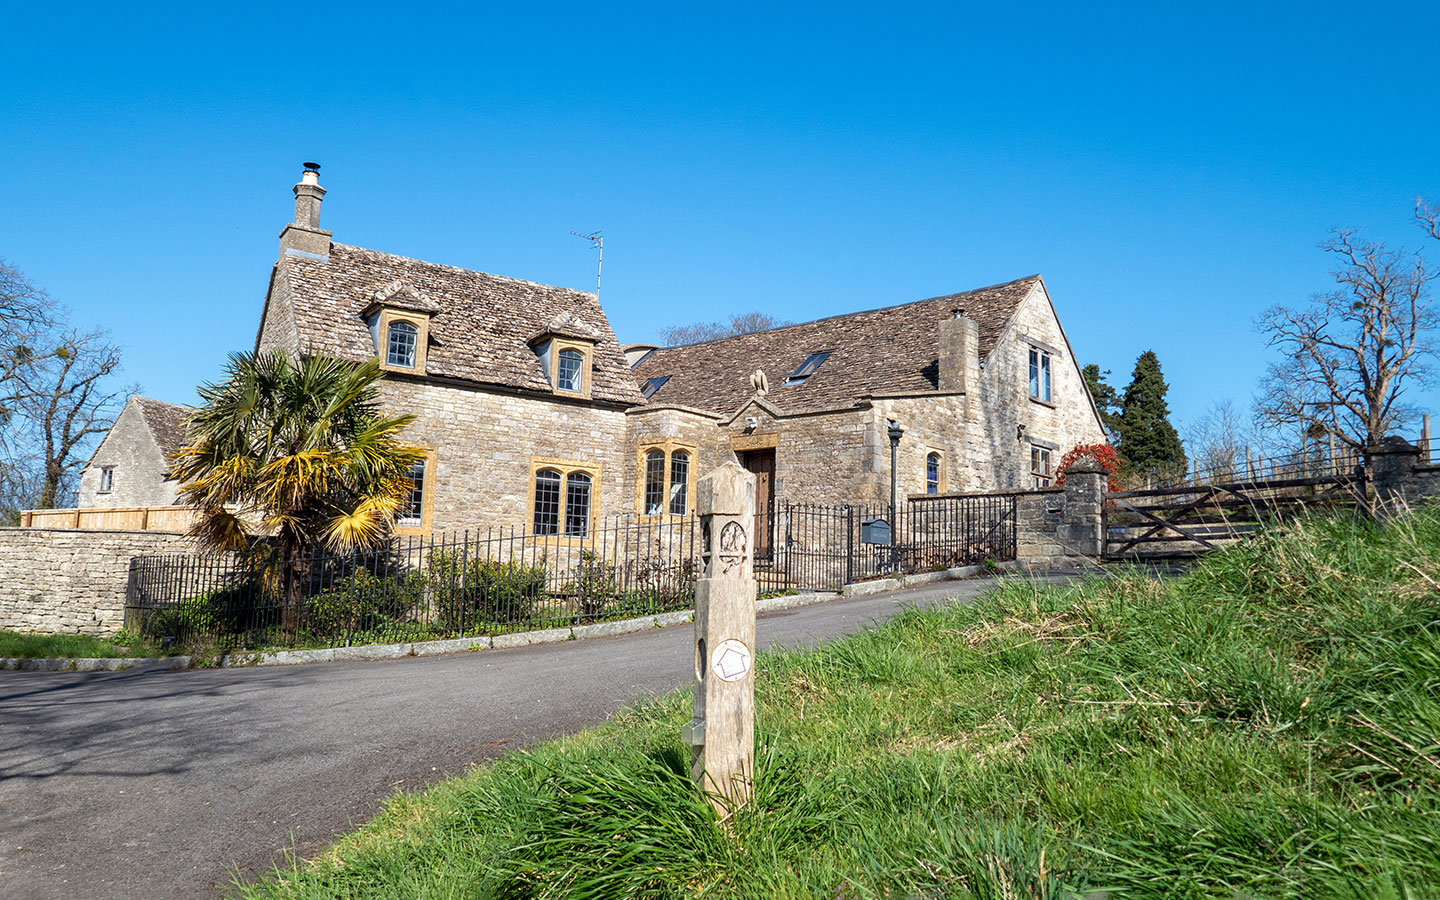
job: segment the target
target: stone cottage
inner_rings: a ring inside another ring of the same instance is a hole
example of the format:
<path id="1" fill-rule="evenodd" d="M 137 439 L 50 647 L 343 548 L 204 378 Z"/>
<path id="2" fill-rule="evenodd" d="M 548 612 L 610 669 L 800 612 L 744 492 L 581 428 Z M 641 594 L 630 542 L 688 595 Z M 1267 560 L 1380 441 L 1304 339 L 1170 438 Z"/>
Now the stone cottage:
<path id="1" fill-rule="evenodd" d="M 1061 454 L 1076 443 L 1103 441 L 1102 428 L 1043 280 L 1034 276 L 991 287 L 690 346 L 621 348 L 595 294 L 407 258 L 336 242 L 319 224 L 323 196 L 316 166 L 308 163 L 295 194 L 295 219 L 282 230 L 255 345 L 291 353 L 322 352 L 357 360 L 378 357 L 383 369 L 382 396 L 389 409 L 417 416 L 404 437 L 426 453 L 416 468 L 413 501 L 399 522 L 400 534 L 425 534 L 499 524 L 524 525 L 540 534 L 580 537 L 590 533 L 599 517 L 619 513 L 659 518 L 689 514 L 697 477 L 733 453 L 761 479 L 761 507 L 782 496 L 796 501 L 879 502 L 889 495 L 889 423 L 903 427 L 898 485 L 905 494 L 1026 488 L 1048 484 Z"/>
<path id="2" fill-rule="evenodd" d="M 82 471 L 78 488 L 78 507 L 83 508 L 163 507 L 175 504 L 179 483 L 169 476 L 169 457 L 184 444 L 189 408 L 133 394 Z"/>
<path id="3" fill-rule="evenodd" d="M 647 403 L 629 410 L 636 451 L 642 460 L 674 446 L 695 455 L 706 469 L 733 451 L 760 482 L 762 510 L 778 496 L 801 502 L 887 502 L 890 477 L 890 426 L 902 429 L 896 481 L 901 495 L 988 491 L 1049 486 L 1061 455 L 1076 444 L 1105 441 L 1103 429 L 1043 280 L 1037 275 L 990 287 L 689 346 L 630 349 Z M 637 484 L 637 497 L 649 489 Z"/>

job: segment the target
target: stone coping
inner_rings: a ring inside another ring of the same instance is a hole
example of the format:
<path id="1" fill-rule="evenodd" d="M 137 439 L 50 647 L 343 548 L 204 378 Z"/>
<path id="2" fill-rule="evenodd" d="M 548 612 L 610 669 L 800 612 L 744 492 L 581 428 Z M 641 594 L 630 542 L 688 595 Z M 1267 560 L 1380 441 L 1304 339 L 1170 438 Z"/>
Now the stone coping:
<path id="1" fill-rule="evenodd" d="M 607 637 L 693 622 L 693 610 L 687 609 L 661 614 L 592 624 L 499 635 L 392 644 L 365 645 L 322 649 L 227 653 L 217 657 L 107 658 L 46 659 L 0 658 L 0 669 L 39 672 L 98 672 L 172 670 L 189 668 L 297 665 L 309 663 L 398 659 L 413 656 L 432 656 Z M 905 587 L 983 575 L 983 566 L 971 566 L 849 584 L 840 592 L 814 592 L 757 599 L 756 613 L 789 609 L 851 597 L 881 593 Z"/>

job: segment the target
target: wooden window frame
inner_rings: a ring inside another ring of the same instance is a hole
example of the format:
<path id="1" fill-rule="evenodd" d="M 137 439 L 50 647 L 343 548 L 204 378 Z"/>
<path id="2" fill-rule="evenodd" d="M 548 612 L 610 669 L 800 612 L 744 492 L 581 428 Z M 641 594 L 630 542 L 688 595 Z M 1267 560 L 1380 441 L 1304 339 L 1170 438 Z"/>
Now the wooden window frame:
<path id="1" fill-rule="evenodd" d="M 1030 451 L 1029 470 L 1032 481 L 1032 487 L 1038 489 L 1052 486 L 1055 478 L 1054 469 L 1053 449 L 1037 443 L 1029 444 Z M 1042 454 L 1045 462 L 1045 472 L 1037 471 L 1036 466 L 1037 454 Z"/>
<path id="2" fill-rule="evenodd" d="M 549 370 L 547 374 L 552 388 L 557 395 L 587 398 L 591 398 L 593 372 L 593 356 L 594 344 L 584 341 L 554 337 L 549 341 L 548 356 Z M 574 350 L 581 354 L 581 386 L 579 391 L 564 390 L 559 387 L 558 377 L 560 353 L 564 350 Z"/>
<path id="3" fill-rule="evenodd" d="M 99 480 L 97 490 L 97 494 L 108 494 L 113 492 L 114 488 L 114 479 L 115 465 L 105 465 L 99 467 Z"/>
<path id="4" fill-rule="evenodd" d="M 423 451 L 423 461 L 425 465 L 425 479 L 422 502 L 422 516 L 419 524 L 402 524 L 398 516 L 395 521 L 393 533 L 398 536 L 427 536 L 432 533 L 434 516 L 434 502 L 438 472 L 438 449 L 435 445 L 410 443 L 403 446 Z"/>
<path id="5" fill-rule="evenodd" d="M 549 457 L 531 457 L 529 474 L 526 522 L 526 531 L 548 541 L 566 542 L 575 545 L 593 544 L 601 516 L 602 478 L 603 467 L 601 463 Z M 546 469 L 557 470 L 561 475 L 557 526 L 560 532 L 550 535 L 538 535 L 535 531 L 535 496 L 536 478 L 539 472 Z M 588 533 L 585 537 L 566 535 L 564 531 L 570 476 L 576 473 L 582 473 L 590 477 L 590 501 Z"/>
<path id="6" fill-rule="evenodd" d="M 1027 342 L 1026 373 L 1027 395 L 1030 400 L 1054 408 L 1054 355 L 1050 349 Z M 1034 367 L 1035 369 L 1034 390 L 1032 394 L 1030 373 L 1032 356 L 1035 357 Z M 1049 389 L 1047 394 L 1041 393 L 1045 388 Z"/>
<path id="7" fill-rule="evenodd" d="M 637 480 L 635 502 L 636 513 L 642 520 L 651 521 L 689 517 L 693 514 L 698 478 L 698 447 L 694 443 L 666 440 L 644 442 L 637 447 L 636 460 Z M 655 450 L 663 451 L 663 473 L 661 513 L 648 513 L 645 506 L 646 464 L 649 453 Z M 689 455 L 686 482 L 686 511 L 683 515 L 671 514 L 670 508 L 673 453 L 682 451 Z"/>
<path id="8" fill-rule="evenodd" d="M 376 327 L 376 350 L 381 369 L 385 371 L 409 374 L 424 375 L 426 371 L 428 339 L 429 316 L 399 309 L 382 308 L 378 313 L 378 319 Z M 416 346 L 414 367 L 406 367 L 389 364 L 389 328 L 391 323 L 403 322 L 416 328 Z"/>

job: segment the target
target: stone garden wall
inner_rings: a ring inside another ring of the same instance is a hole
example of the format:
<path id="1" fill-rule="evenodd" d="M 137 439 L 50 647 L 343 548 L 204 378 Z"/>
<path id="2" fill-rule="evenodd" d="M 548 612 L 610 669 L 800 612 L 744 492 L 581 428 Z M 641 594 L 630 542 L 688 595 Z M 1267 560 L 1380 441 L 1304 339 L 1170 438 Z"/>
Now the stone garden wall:
<path id="1" fill-rule="evenodd" d="M 27 632 L 108 635 L 122 628 L 129 561 L 139 555 L 187 551 L 193 546 L 179 533 L 0 528 L 0 629 Z"/>

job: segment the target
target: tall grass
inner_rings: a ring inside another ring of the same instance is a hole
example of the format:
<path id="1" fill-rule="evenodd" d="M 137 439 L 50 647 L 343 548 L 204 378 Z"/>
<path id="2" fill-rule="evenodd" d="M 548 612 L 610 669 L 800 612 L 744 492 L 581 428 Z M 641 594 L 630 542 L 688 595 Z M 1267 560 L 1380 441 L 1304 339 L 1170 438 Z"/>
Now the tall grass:
<path id="1" fill-rule="evenodd" d="M 1136 573 L 1056 590 L 1013 579 L 976 606 L 905 612 L 888 624 L 815 649 L 762 654 L 757 685 L 760 741 L 755 800 L 722 829 L 689 786 L 679 732 L 690 703 L 681 692 L 641 703 L 594 730 L 510 757 L 420 794 L 397 795 L 377 819 L 323 856 L 234 892 L 241 897 L 680 898 L 684 897 L 967 898 L 1422 898 L 1440 896 L 1440 515 L 1425 509 L 1382 529 L 1354 519 L 1309 519 L 1208 558 L 1187 577 L 1163 584 Z"/>

